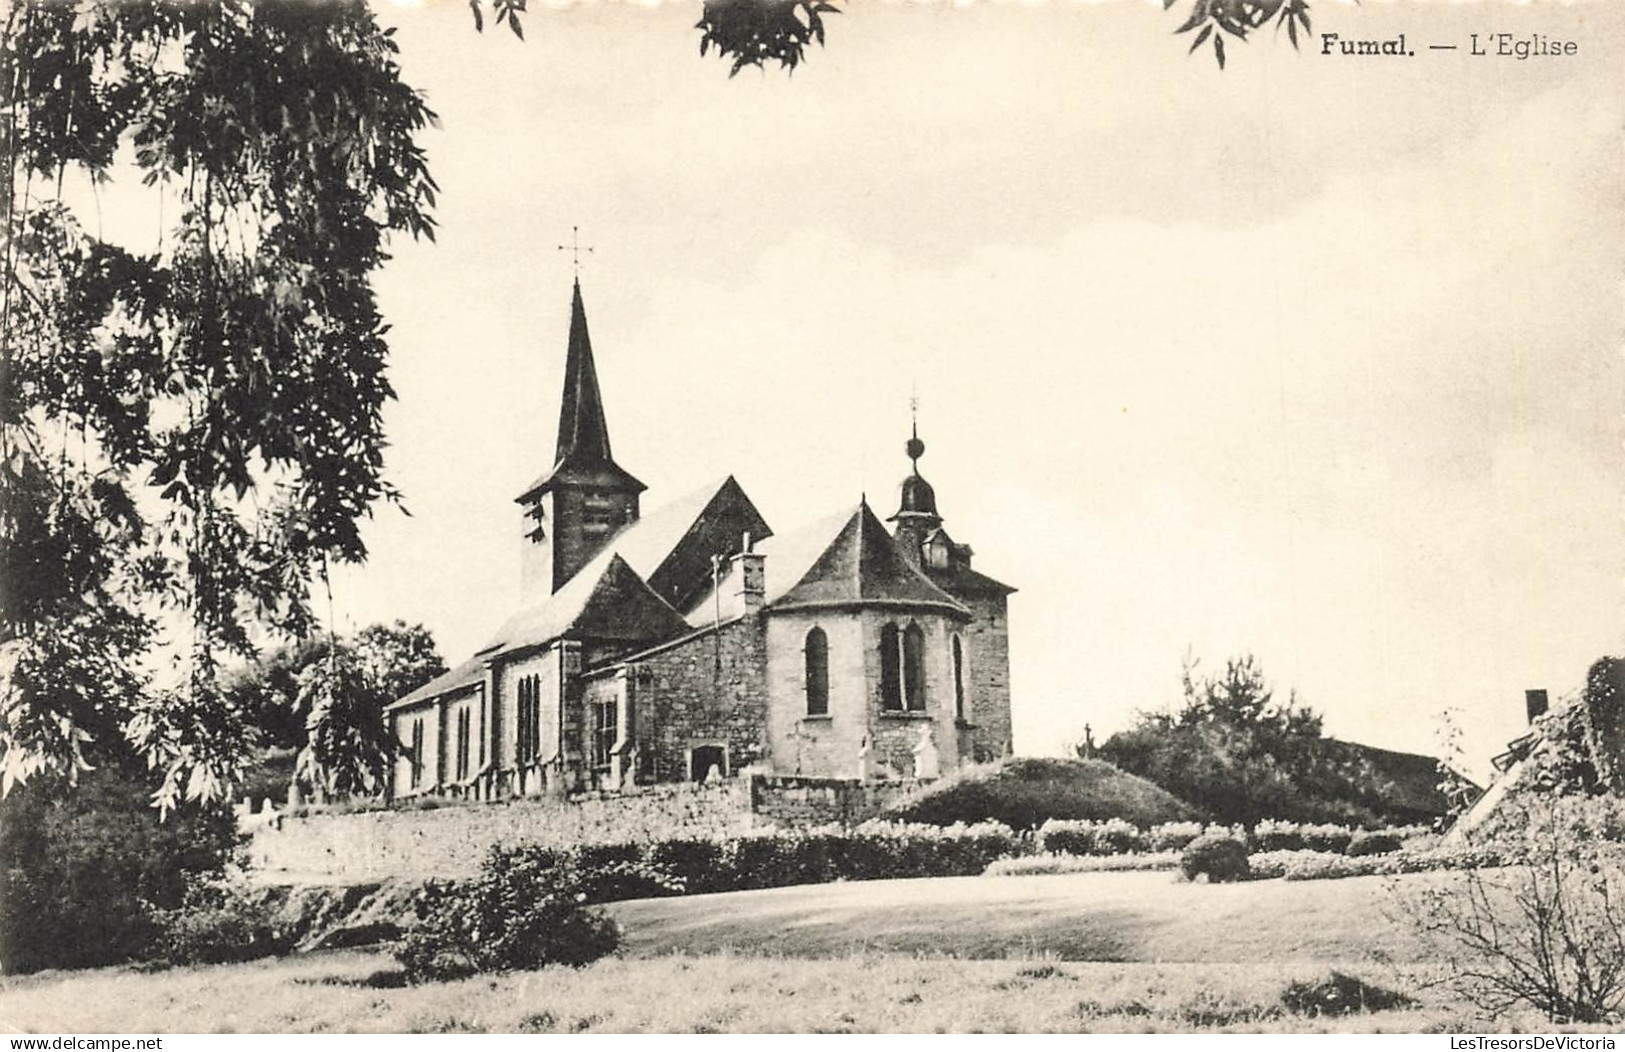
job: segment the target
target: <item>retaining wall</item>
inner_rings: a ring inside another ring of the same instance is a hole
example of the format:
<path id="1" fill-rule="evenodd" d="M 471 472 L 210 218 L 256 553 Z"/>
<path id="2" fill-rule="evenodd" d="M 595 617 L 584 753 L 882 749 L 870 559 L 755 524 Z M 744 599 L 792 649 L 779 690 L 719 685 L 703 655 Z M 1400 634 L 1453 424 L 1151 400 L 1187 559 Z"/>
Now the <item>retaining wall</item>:
<path id="1" fill-rule="evenodd" d="M 913 783 L 862 783 L 842 780 L 750 775 L 705 785 L 685 783 L 650 786 L 622 793 L 587 794 L 564 800 L 525 798 L 483 803 L 451 803 L 432 809 L 397 809 L 366 812 L 256 815 L 244 820 L 244 830 L 251 834 L 250 854 L 255 878 L 265 882 L 357 882 L 393 878 L 464 877 L 473 874 L 489 848 L 498 843 L 528 842 L 557 846 L 681 837 L 718 838 L 775 828 L 864 821 L 913 787 Z"/>

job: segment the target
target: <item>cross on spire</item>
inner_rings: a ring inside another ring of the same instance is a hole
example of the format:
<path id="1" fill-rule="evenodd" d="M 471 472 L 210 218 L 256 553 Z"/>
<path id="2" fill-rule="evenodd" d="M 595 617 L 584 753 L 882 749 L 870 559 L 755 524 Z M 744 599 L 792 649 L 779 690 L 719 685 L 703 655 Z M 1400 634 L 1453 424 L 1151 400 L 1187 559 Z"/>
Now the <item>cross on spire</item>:
<path id="1" fill-rule="evenodd" d="M 579 226 L 572 225 L 572 241 L 569 245 L 559 244 L 556 249 L 561 251 L 568 250 L 572 252 L 572 263 L 576 276 L 579 277 L 580 265 L 580 253 L 585 252 L 590 253 L 594 251 L 593 247 L 579 245 Z"/>

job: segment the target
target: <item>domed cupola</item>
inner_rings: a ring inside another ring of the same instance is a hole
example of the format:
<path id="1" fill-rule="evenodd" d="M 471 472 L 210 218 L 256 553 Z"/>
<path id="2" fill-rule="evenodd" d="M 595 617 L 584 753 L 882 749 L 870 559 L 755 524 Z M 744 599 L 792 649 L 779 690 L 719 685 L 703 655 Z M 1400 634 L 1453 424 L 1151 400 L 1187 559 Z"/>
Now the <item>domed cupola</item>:
<path id="1" fill-rule="evenodd" d="M 918 437 L 917 417 L 904 450 L 912 462 L 912 471 L 901 483 L 899 510 L 888 520 L 895 523 L 894 536 L 905 557 L 917 568 L 922 567 L 924 558 L 923 545 L 927 536 L 940 527 L 942 521 L 937 505 L 934 489 L 919 473 L 918 462 L 925 452 L 925 443 Z"/>
<path id="2" fill-rule="evenodd" d="M 913 435 L 905 445 L 905 451 L 913 463 L 912 473 L 902 482 L 900 505 L 894 520 L 906 515 L 921 515 L 939 519 L 934 490 L 930 483 L 921 476 L 918 470 L 918 461 L 925 451 L 925 443 L 918 437 L 916 424 Z"/>

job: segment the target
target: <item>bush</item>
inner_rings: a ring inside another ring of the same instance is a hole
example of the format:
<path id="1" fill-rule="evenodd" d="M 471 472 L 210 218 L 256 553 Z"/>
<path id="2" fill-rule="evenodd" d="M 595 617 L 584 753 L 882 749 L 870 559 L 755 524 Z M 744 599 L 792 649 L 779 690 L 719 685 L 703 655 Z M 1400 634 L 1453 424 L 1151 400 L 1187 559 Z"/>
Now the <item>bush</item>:
<path id="1" fill-rule="evenodd" d="M 1250 872 L 1246 844 L 1233 835 L 1206 833 L 1190 843 L 1181 854 L 1180 867 L 1185 877 L 1191 881 L 1204 874 L 1210 882 L 1216 883 L 1248 879 Z"/>
<path id="2" fill-rule="evenodd" d="M 1340 854 L 1345 853 L 1353 837 L 1353 830 L 1347 826 L 1327 824 L 1301 826 L 1302 843 L 1301 848 L 1305 850 Z"/>
<path id="3" fill-rule="evenodd" d="M 42 777 L 15 788 L 0 803 L 0 968 L 16 974 L 46 968 L 94 967 L 148 957 L 161 950 L 162 911 L 181 908 L 189 885 L 201 877 L 220 874 L 239 849 L 239 838 L 228 806 L 186 806 L 161 821 L 141 771 L 123 771 L 111 759 L 84 775 L 72 789 Z"/>
<path id="4" fill-rule="evenodd" d="M 1048 820 L 1100 821 L 1119 819 L 1135 826 L 1196 818 L 1196 810 L 1158 786 L 1101 760 L 1023 758 L 966 768 L 887 808 L 882 816 L 890 820 L 946 826 L 961 823 L 996 822 L 1017 830 L 1033 830 Z"/>
<path id="5" fill-rule="evenodd" d="M 1282 1006 L 1290 1012 L 1310 1017 L 1347 1015 L 1359 1013 L 1403 1009 L 1414 1006 L 1414 1000 L 1404 994 L 1366 982 L 1356 977 L 1333 970 L 1326 978 L 1315 981 L 1295 980 L 1284 989 L 1280 998 Z"/>
<path id="6" fill-rule="evenodd" d="M 1352 836 L 1345 852 L 1352 857 L 1390 854 L 1401 850 L 1403 843 L 1400 836 L 1391 832 L 1356 832 Z"/>
<path id="7" fill-rule="evenodd" d="M 1201 823 L 1193 821 L 1183 821 L 1158 824 L 1150 828 L 1146 833 L 1147 847 L 1154 852 L 1180 851 L 1203 833 L 1203 827 Z"/>
<path id="8" fill-rule="evenodd" d="M 1105 822 L 1048 820 L 1038 829 L 1037 840 L 1038 849 L 1045 852 L 1101 856 L 1145 851 L 1149 845 L 1146 835 L 1127 822 L 1117 818 Z"/>
<path id="9" fill-rule="evenodd" d="M 1521 1005 L 1538 1008 L 1554 1023 L 1603 1023 L 1617 1021 L 1625 995 L 1625 931 L 1619 919 L 1625 908 L 1625 861 L 1615 837 L 1620 831 L 1621 806 L 1616 799 L 1525 800 L 1502 830 L 1506 839 L 1497 848 L 1516 864 L 1489 876 L 1479 865 L 1471 865 L 1452 884 L 1427 888 L 1403 902 L 1423 936 L 1436 943 L 1451 966 L 1458 991 L 1476 1006 L 1496 1016 Z"/>
<path id="10" fill-rule="evenodd" d="M 1148 871 L 1171 871 L 1180 868 L 1180 855 L 1176 852 L 1123 854 L 1102 856 L 1080 856 L 1068 854 L 1045 854 L 997 859 L 985 871 L 986 876 L 1025 876 L 1096 872 Z"/>
<path id="11" fill-rule="evenodd" d="M 587 872 L 572 853 L 525 847 L 498 846 L 491 849 L 474 879 L 463 882 L 431 882 L 423 888 L 417 903 L 418 922 L 394 950 L 410 982 L 445 981 L 485 972 L 540 968 L 553 963 L 581 967 L 616 951 L 621 936 L 615 922 L 587 904 L 590 898 L 629 878 L 620 869 L 628 863 L 605 862 L 600 873 Z M 647 880 L 660 881 L 660 874 L 646 874 Z"/>
<path id="12" fill-rule="evenodd" d="M 1306 846 L 1303 829 L 1299 823 L 1267 820 L 1258 823 L 1251 834 L 1255 850 L 1267 852 L 1303 850 Z"/>
<path id="13" fill-rule="evenodd" d="M 275 923 L 274 912 L 265 896 L 240 882 L 195 883 L 188 891 L 179 909 L 160 911 L 157 917 L 161 934 L 158 940 L 159 954 L 173 964 L 206 964 L 231 963 L 284 954 L 292 949 L 292 939 L 279 932 Z"/>

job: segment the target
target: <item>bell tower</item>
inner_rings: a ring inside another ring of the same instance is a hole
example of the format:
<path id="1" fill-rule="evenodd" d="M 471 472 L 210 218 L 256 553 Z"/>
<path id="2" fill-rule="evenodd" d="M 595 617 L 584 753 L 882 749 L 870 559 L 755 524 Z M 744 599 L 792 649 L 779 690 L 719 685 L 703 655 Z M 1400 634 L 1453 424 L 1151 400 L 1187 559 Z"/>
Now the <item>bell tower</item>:
<path id="1" fill-rule="evenodd" d="M 603 548 L 612 535 L 639 518 L 639 494 L 647 487 L 614 462 L 578 277 L 574 287 L 556 450 L 552 466 L 516 499 L 523 513 L 521 572 L 522 600 L 529 602 L 557 591 Z"/>

